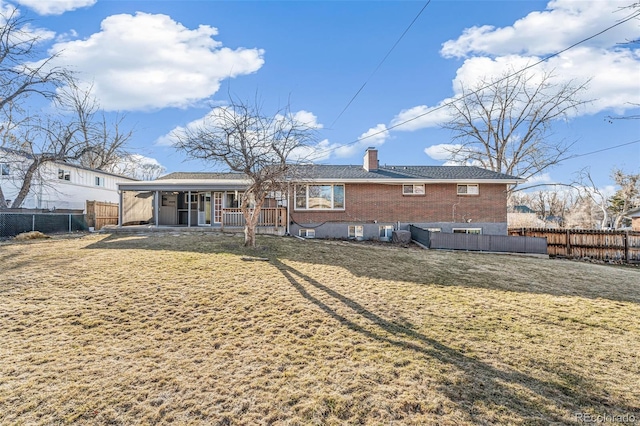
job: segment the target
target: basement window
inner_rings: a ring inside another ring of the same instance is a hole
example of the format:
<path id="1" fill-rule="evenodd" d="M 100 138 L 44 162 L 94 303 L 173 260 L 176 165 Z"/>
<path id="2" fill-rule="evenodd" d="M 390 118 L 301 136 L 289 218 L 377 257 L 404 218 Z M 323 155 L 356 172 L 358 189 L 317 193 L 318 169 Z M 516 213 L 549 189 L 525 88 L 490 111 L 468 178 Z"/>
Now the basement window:
<path id="1" fill-rule="evenodd" d="M 95 179 L 95 186 L 104 186 L 105 182 L 103 177 L 96 176 Z"/>
<path id="2" fill-rule="evenodd" d="M 351 239 L 360 239 L 364 237 L 363 229 L 363 225 L 349 225 L 348 228 L 348 238 Z"/>
<path id="3" fill-rule="evenodd" d="M 453 233 L 457 233 L 474 234 L 478 234 L 476 235 L 482 234 L 482 229 L 480 228 L 453 228 Z"/>
<path id="4" fill-rule="evenodd" d="M 299 232 L 299 236 L 305 238 L 315 238 L 315 230 L 313 229 L 300 229 Z"/>
<path id="5" fill-rule="evenodd" d="M 457 194 L 460 195 L 479 195 L 479 185 L 475 184 L 460 184 L 458 185 L 457 186 Z"/>

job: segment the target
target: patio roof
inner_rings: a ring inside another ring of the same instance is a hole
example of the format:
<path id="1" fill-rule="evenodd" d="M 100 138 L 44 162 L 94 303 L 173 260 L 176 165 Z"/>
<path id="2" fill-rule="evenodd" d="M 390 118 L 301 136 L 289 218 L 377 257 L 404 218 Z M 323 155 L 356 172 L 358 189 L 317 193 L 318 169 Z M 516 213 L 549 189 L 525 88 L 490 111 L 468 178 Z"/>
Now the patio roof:
<path id="1" fill-rule="evenodd" d="M 125 191 L 211 191 L 238 190 L 245 190 L 251 182 L 246 179 L 161 179 L 161 180 L 125 183 L 118 183 L 118 189 Z"/>

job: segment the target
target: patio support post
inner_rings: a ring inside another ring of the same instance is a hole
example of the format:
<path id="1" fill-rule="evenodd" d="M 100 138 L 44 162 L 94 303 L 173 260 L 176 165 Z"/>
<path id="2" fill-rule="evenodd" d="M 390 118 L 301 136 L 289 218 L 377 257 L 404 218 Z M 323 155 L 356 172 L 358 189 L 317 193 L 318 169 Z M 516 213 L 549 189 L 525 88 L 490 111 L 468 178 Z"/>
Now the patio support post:
<path id="1" fill-rule="evenodd" d="M 156 190 L 155 192 L 154 203 L 154 207 L 155 213 L 154 211 L 155 221 L 155 226 L 158 227 L 159 225 L 159 211 L 160 201 L 159 199 L 160 195 L 160 191 Z"/>
<path id="2" fill-rule="evenodd" d="M 188 203 L 188 217 L 187 226 L 190 227 L 191 227 L 191 192 L 189 189 L 188 194 L 188 199 L 187 197 Z"/>
<path id="3" fill-rule="evenodd" d="M 123 221 L 123 192 L 124 191 L 120 190 L 118 192 L 119 196 L 118 215 L 118 227 L 122 227 Z"/>

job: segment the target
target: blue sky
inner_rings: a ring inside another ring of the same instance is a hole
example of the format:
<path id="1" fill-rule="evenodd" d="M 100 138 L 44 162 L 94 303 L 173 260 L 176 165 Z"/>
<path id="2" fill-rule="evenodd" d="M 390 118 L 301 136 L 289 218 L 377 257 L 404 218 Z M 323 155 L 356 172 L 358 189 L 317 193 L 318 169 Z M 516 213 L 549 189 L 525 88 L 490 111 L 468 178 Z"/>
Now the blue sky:
<path id="1" fill-rule="evenodd" d="M 257 93 L 267 112 L 288 105 L 304 119 L 317 125 L 320 163 L 360 164 L 366 146 L 378 146 L 381 164 L 401 165 L 444 165 L 443 148 L 452 141 L 450 133 L 439 128 L 437 123 L 446 117 L 439 110 L 394 129 L 388 127 L 421 114 L 455 96 L 459 82 L 470 86 L 480 77 L 501 74 L 507 66 L 515 69 L 561 50 L 612 25 L 629 15 L 617 9 L 633 1 L 431 1 L 375 74 L 376 67 L 422 9 L 427 1 L 233 1 L 0 0 L 1 7 L 18 7 L 22 16 L 32 19 L 32 29 L 44 32 L 43 51 L 61 52 L 61 63 L 77 71 L 79 77 L 94 84 L 94 91 L 103 109 L 127 114 L 126 124 L 134 128 L 133 150 L 162 164 L 169 171 L 205 171 L 212 167 L 189 160 L 170 146 L 169 132 L 204 118 L 214 105 L 224 104 L 229 92 L 242 99 L 253 99 Z M 575 142 L 572 152 L 575 156 L 534 179 L 538 182 L 570 182 L 577 171 L 589 166 L 597 185 L 609 186 L 612 167 L 640 173 L 640 142 L 640 120 L 606 120 L 607 116 L 640 114 L 640 91 L 640 45 L 620 45 L 626 40 L 640 38 L 640 19 L 627 22 L 532 69 L 536 72 L 555 70 L 558 81 L 591 79 L 585 98 L 594 100 L 568 121 L 555 123 L 553 137 Z M 367 84 L 338 120 L 339 114 L 366 80 Z M 359 137 L 377 134 L 358 142 Z"/>

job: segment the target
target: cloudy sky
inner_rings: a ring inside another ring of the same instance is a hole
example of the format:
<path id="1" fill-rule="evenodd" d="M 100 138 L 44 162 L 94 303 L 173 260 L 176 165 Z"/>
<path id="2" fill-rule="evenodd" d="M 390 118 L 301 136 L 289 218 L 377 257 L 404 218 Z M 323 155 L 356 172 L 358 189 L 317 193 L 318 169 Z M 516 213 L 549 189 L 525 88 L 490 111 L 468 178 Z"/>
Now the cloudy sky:
<path id="1" fill-rule="evenodd" d="M 624 42 L 640 38 L 640 18 L 620 24 L 630 13 L 622 8 L 633 0 L 477 1 L 431 1 L 421 12 L 427 1 L 240 1 L 0 0 L 2 9 L 17 8 L 22 16 L 31 20 L 31 30 L 40 32 L 43 55 L 59 53 L 59 64 L 72 68 L 93 90 L 104 110 L 127 114 L 126 124 L 135 129 L 133 147 L 138 154 L 158 160 L 168 171 L 211 170 L 210 166 L 186 159 L 171 147 L 170 132 L 196 124 L 214 108 L 224 104 L 230 93 L 242 99 L 259 98 L 265 110 L 276 110 L 288 104 L 295 113 L 318 130 L 318 163 L 360 164 L 365 147 L 378 146 L 380 162 L 391 165 L 443 165 L 452 134 L 438 126 L 447 119 L 446 110 L 437 108 L 459 95 L 461 85 L 472 86 L 480 79 L 520 69 L 560 51 L 565 51 L 529 69 L 533 73 L 553 72 L 557 82 L 590 80 L 584 98 L 591 101 L 568 120 L 554 123 L 552 138 L 574 143 L 571 158 L 534 180 L 538 182 L 569 182 L 575 173 L 588 166 L 598 185 L 607 185 L 612 167 L 640 173 L 640 121 L 607 118 L 640 114 L 640 45 Z"/>

